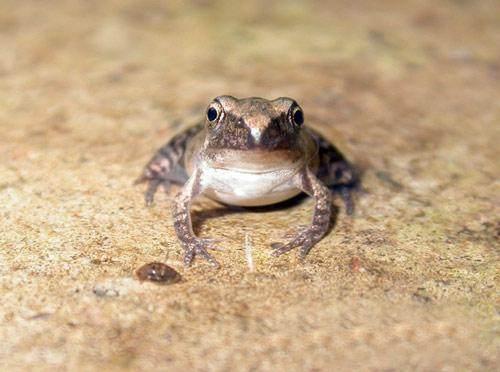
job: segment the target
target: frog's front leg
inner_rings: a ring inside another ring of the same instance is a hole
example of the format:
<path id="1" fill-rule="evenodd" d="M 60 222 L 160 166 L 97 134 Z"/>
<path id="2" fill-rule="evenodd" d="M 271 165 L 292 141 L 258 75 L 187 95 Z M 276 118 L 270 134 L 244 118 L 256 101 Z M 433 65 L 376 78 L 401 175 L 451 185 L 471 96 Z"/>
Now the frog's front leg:
<path id="1" fill-rule="evenodd" d="M 330 191 L 307 167 L 295 176 L 294 182 L 298 188 L 315 199 L 315 204 L 313 217 L 311 225 L 304 229 L 299 233 L 289 242 L 285 244 L 276 243 L 271 246 L 274 248 L 273 255 L 277 256 L 290 251 L 294 248 L 300 247 L 300 255 L 303 259 L 315 244 L 320 241 L 322 237 L 326 234 L 329 228 L 332 205 L 331 195 Z"/>
<path id="2" fill-rule="evenodd" d="M 177 196 L 175 201 L 173 217 L 174 219 L 174 228 L 182 246 L 185 251 L 184 260 L 185 265 L 189 266 L 192 262 L 195 256 L 199 255 L 205 258 L 211 264 L 216 267 L 220 265 L 207 251 L 207 249 L 218 249 L 212 245 L 214 241 L 213 239 L 203 239 L 196 236 L 193 231 L 190 210 L 192 200 L 203 192 L 202 173 L 198 168 L 193 173 Z"/>

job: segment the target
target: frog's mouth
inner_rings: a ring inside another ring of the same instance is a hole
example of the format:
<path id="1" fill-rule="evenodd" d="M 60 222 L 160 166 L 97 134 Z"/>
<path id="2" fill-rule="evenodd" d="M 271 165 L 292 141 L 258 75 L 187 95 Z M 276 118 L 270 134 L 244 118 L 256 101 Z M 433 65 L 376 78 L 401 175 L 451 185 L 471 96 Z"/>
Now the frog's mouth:
<path id="1" fill-rule="evenodd" d="M 212 150 L 205 154 L 204 160 L 209 167 L 217 169 L 222 169 L 241 173 L 256 174 L 262 174 L 276 172 L 283 170 L 289 171 L 293 169 L 299 169 L 308 162 L 308 157 L 302 151 L 288 150 L 276 150 L 272 151 L 260 150 L 249 151 L 228 149 Z"/>

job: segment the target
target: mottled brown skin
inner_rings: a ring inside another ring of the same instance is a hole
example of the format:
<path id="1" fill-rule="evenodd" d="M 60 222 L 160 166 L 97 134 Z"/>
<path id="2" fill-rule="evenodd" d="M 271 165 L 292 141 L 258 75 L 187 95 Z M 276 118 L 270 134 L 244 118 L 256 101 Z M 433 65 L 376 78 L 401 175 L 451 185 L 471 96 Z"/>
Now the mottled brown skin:
<path id="1" fill-rule="evenodd" d="M 210 197 L 225 202 L 233 196 L 221 189 L 224 185 L 222 178 L 233 175 L 248 176 L 255 185 L 247 191 L 233 190 L 237 205 L 261 205 L 282 201 L 293 190 L 301 191 L 315 198 L 315 204 L 312 223 L 285 244 L 272 244 L 275 257 L 298 247 L 301 258 L 305 257 L 310 250 L 328 232 L 332 208 L 332 192 L 341 196 L 345 203 L 347 212 L 352 215 L 354 206 L 351 194 L 360 181 L 353 167 L 336 148 L 315 131 L 304 127 L 302 110 L 293 99 L 283 97 L 271 101 L 260 98 L 237 99 L 230 96 L 219 96 L 207 108 L 205 123 L 191 128 L 174 137 L 156 153 L 146 166 L 138 182 L 148 181 L 148 188 L 145 194 L 146 203 L 151 204 L 158 186 L 168 190 L 171 183 L 183 184 L 182 190 L 177 197 L 174 206 L 174 229 L 185 251 L 184 264 L 189 265 L 197 254 L 215 266 L 219 264 L 207 250 L 215 249 L 214 240 L 198 238 L 193 232 L 190 214 L 190 206 L 193 199 L 203 193 Z M 273 181 L 273 176 L 279 179 L 266 200 L 265 184 Z"/>

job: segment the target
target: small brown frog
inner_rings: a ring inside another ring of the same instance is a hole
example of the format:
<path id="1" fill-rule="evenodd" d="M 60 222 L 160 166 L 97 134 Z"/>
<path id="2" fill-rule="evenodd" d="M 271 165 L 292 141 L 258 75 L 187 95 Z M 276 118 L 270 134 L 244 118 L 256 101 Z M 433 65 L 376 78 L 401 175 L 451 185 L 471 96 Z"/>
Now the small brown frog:
<path id="1" fill-rule="evenodd" d="M 190 206 L 194 198 L 202 194 L 225 204 L 244 206 L 261 206 L 281 202 L 303 192 L 313 197 L 315 201 L 312 223 L 285 244 L 273 244 L 273 254 L 277 256 L 299 247 L 300 257 L 305 257 L 310 250 L 328 232 L 332 207 L 332 192 L 340 195 L 344 200 L 348 214 L 352 214 L 354 206 L 352 192 L 360 181 L 354 168 L 337 149 L 314 130 L 304 126 L 304 115 L 301 108 L 294 99 L 283 97 L 271 100 L 256 97 L 240 99 L 225 95 L 215 98 L 207 108 L 204 122 L 177 135 L 159 149 L 146 166 L 138 182 L 148 182 L 148 187 L 145 196 L 146 204 L 151 204 L 158 187 L 162 186 L 167 191 L 172 183 L 182 184 L 183 188 L 176 199 L 173 211 L 175 231 L 185 252 L 184 263 L 189 266 L 196 255 L 202 256 L 214 266 L 219 264 L 207 250 L 216 248 L 212 239 L 197 237 L 193 232 L 190 214 Z"/>

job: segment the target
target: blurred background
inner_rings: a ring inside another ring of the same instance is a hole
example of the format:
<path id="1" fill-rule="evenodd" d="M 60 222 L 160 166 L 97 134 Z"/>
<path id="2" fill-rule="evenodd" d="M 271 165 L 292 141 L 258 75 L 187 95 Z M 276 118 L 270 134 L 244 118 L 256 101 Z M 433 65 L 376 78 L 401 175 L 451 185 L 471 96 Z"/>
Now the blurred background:
<path id="1" fill-rule="evenodd" d="M 0 297 L 0 366 L 8 370 L 68 368 L 239 370 L 405 370 L 496 370 L 499 362 L 497 290 L 498 285 L 500 93 L 500 1 L 494 0 L 275 1 L 28 1 L 0 0 Z M 292 226 L 309 222 L 312 205 L 308 199 L 292 210 L 261 213 L 225 213 L 223 208 L 203 199 L 195 208 L 199 234 L 223 238 L 226 250 L 216 254 L 224 269 L 214 272 L 201 262 L 184 271 L 170 216 L 170 196 L 160 195 L 152 209 L 143 207 L 142 188 L 130 186 L 147 160 L 171 135 L 201 118 L 210 99 L 223 93 L 237 96 L 294 97 L 305 110 L 307 124 L 318 128 L 364 170 L 364 192 L 359 197 L 357 215 L 351 220 L 341 212 L 335 227 L 302 265 L 292 255 L 276 261 L 268 257 L 268 244 Z M 154 260 L 163 260 L 181 271 L 184 282 L 166 287 L 138 283 L 131 275 L 135 267 Z M 241 248 L 248 235 L 255 247 L 255 272 L 249 272 Z"/>

